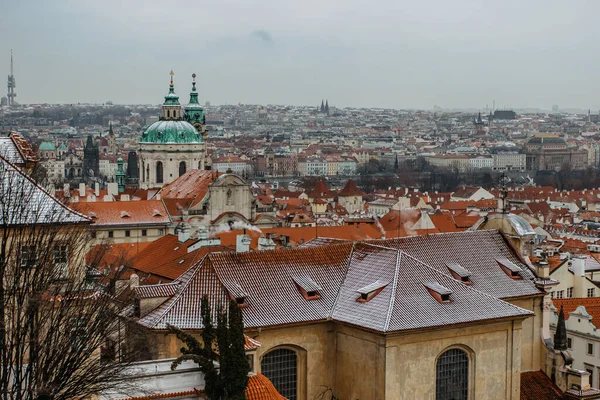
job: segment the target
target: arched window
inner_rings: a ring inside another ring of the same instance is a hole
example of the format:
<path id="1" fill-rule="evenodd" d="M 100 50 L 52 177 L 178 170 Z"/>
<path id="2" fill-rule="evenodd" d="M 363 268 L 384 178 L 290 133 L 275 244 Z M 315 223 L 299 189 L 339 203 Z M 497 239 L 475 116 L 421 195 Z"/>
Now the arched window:
<path id="1" fill-rule="evenodd" d="M 179 176 L 182 176 L 186 171 L 186 165 L 185 161 L 181 161 L 179 164 Z"/>
<path id="2" fill-rule="evenodd" d="M 156 165 L 156 183 L 163 183 L 163 165 L 161 161 L 158 161 Z"/>
<path id="3" fill-rule="evenodd" d="M 146 174 L 145 179 L 146 177 L 146 182 L 148 182 L 150 174 L 150 170 L 149 169 L 150 165 L 148 164 L 146 167 Z"/>
<path id="4" fill-rule="evenodd" d="M 167 118 L 170 118 L 170 110 L 167 110 L 166 112 L 167 116 L 166 114 Z"/>
<path id="5" fill-rule="evenodd" d="M 469 358 L 467 353 L 463 350 L 456 348 L 448 350 L 439 356 L 436 366 L 436 400 L 468 400 L 469 388 Z"/>
<path id="6" fill-rule="evenodd" d="M 279 393 L 290 400 L 296 400 L 298 397 L 297 391 L 298 385 L 298 359 L 297 354 L 294 350 L 279 348 L 268 353 L 261 359 L 261 371 L 273 384 Z"/>

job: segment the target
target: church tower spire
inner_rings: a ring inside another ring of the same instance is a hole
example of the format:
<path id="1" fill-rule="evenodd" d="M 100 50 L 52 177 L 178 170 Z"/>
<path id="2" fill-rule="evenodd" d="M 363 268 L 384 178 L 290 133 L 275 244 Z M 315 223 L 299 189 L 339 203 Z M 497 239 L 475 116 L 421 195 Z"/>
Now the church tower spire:
<path id="1" fill-rule="evenodd" d="M 181 107 L 179 101 L 179 96 L 176 95 L 174 91 L 174 81 L 173 77 L 174 73 L 171 69 L 170 76 L 170 80 L 169 91 L 165 98 L 162 108 L 161 120 L 177 120 L 181 119 Z"/>

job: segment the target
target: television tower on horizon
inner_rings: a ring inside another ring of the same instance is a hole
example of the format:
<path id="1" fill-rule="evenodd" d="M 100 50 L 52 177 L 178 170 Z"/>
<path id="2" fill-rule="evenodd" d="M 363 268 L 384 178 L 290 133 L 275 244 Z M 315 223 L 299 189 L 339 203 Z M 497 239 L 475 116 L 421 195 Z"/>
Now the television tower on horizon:
<path id="1" fill-rule="evenodd" d="M 15 101 L 14 99 L 17 95 L 14 90 L 16 86 L 14 74 L 12 48 L 11 51 L 10 73 L 8 76 L 7 87 L 8 91 L 7 96 L 8 102 L 8 106 L 13 106 L 15 105 Z"/>

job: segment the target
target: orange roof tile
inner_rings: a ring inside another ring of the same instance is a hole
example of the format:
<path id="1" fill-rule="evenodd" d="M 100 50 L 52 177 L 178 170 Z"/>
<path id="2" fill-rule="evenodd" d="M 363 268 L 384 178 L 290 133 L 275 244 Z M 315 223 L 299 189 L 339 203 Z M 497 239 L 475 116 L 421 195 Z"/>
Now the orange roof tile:
<path id="1" fill-rule="evenodd" d="M 256 249 L 258 246 L 258 238 L 265 235 L 272 235 L 278 237 L 281 235 L 288 237 L 291 245 L 296 246 L 308 241 L 316 238 L 318 232 L 318 237 L 323 237 L 355 241 L 373 239 L 378 239 L 382 237 L 382 232 L 378 227 L 372 224 L 358 224 L 351 226 L 334 226 L 304 227 L 293 228 L 289 227 L 268 228 L 262 230 L 262 233 L 254 231 L 249 231 L 245 232 L 251 237 L 251 249 Z M 227 231 L 214 235 L 220 238 L 222 246 L 230 246 L 235 247 L 237 235 L 243 233 L 240 229 L 233 231 Z"/>
<path id="2" fill-rule="evenodd" d="M 207 194 L 209 185 L 217 179 L 222 173 L 211 171 L 192 169 L 181 176 L 169 184 L 165 186 L 159 191 L 161 198 L 166 199 L 192 199 L 189 207 L 192 207 L 199 203 L 205 196 Z"/>
<path id="3" fill-rule="evenodd" d="M 101 201 L 80 203 L 78 202 L 68 204 L 70 207 L 91 218 L 94 226 L 110 226 L 149 225 L 167 225 L 170 221 L 168 214 L 162 202 L 158 200 L 141 200 L 139 201 L 130 201 L 108 202 Z"/>
<path id="4" fill-rule="evenodd" d="M 356 185 L 352 179 L 349 179 L 342 190 L 338 193 L 338 196 L 365 196 L 365 192 L 364 194 Z"/>
<path id="5" fill-rule="evenodd" d="M 249 377 L 248 384 L 245 391 L 246 397 L 247 400 L 286 400 L 286 398 L 280 394 L 278 392 L 268 378 L 258 372 L 256 375 L 252 375 Z"/>
<path id="6" fill-rule="evenodd" d="M 555 307 L 559 310 L 562 305 L 564 307 L 565 317 L 566 321 L 569 317 L 569 313 L 574 311 L 579 306 L 584 306 L 588 314 L 592 317 L 592 321 L 595 325 L 599 323 L 600 319 L 600 297 L 593 297 L 589 298 L 572 298 L 554 299 L 552 300 Z"/>

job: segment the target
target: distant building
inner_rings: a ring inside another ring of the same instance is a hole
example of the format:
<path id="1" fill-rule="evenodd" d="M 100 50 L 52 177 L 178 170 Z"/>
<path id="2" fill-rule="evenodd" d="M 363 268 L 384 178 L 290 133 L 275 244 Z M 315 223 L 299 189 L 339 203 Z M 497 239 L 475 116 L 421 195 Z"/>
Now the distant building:
<path id="1" fill-rule="evenodd" d="M 526 169 L 526 155 L 515 152 L 500 152 L 492 155 L 493 164 L 492 169 L 496 171 L 513 171 L 515 170 L 522 171 Z"/>
<path id="2" fill-rule="evenodd" d="M 511 110 L 495 110 L 493 115 L 493 119 L 496 120 L 512 120 L 516 119 L 517 115 L 515 111 Z"/>
<path id="3" fill-rule="evenodd" d="M 573 147 L 568 147 L 567 143 L 560 137 L 553 135 L 538 135 L 530 139 L 525 145 L 526 161 L 526 166 L 528 170 L 555 170 L 560 169 L 567 165 L 574 170 L 586 169 L 588 162 L 588 151 L 584 150 L 579 150 Z"/>

